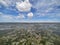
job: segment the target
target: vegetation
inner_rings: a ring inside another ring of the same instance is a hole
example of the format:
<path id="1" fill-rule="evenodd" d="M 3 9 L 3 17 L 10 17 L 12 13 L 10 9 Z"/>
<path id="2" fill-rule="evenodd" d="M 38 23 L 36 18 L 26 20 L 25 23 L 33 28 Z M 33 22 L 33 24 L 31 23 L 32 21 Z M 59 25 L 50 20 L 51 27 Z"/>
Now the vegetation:
<path id="1" fill-rule="evenodd" d="M 44 29 L 42 28 L 42 30 L 39 25 L 33 25 L 33 27 L 30 26 L 27 28 L 22 27 L 22 28 L 17 28 L 15 27 L 15 28 L 9 31 L 7 31 L 5 30 L 5 32 L 3 31 L 4 33 L 2 33 L 0 34 L 1 36 L 0 36 L 0 45 L 60 45 L 60 36 L 54 33 L 53 33 L 54 30 L 52 30 L 52 28 L 47 28 L 47 29 Z M 5 33 L 6 32 L 6 34 Z M 46 25 L 45 25 L 46 26 Z M 1 31 L 0 31 L 1 32 Z M 1 34 L 2 34 L 2 35 Z"/>

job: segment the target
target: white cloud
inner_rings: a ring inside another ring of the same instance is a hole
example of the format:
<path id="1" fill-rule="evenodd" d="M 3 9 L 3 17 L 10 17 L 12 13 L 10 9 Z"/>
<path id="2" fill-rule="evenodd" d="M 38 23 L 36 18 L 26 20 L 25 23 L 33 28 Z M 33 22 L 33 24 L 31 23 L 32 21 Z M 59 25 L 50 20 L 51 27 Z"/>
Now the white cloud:
<path id="1" fill-rule="evenodd" d="M 0 4 L 2 4 L 4 6 L 9 8 L 9 6 L 15 6 L 16 2 L 18 2 L 18 0 L 0 0 Z"/>
<path id="2" fill-rule="evenodd" d="M 22 14 L 18 14 L 20 15 L 16 16 L 16 19 L 22 19 L 26 17 Z"/>
<path id="3" fill-rule="evenodd" d="M 11 1 L 7 0 L 0 0 L 0 3 L 4 5 L 6 7 L 10 6 L 12 3 Z"/>
<path id="4" fill-rule="evenodd" d="M 32 5 L 29 1 L 30 0 L 26 0 L 23 2 L 16 2 L 16 7 L 19 11 L 23 12 L 32 10 L 31 9 Z"/>
<path id="5" fill-rule="evenodd" d="M 0 3 L 7 6 L 7 4 L 4 0 L 0 0 Z"/>
<path id="6" fill-rule="evenodd" d="M 45 6 L 47 7 L 56 3 L 56 0 L 43 0 L 41 1 L 37 0 L 37 2 L 34 2 L 36 3 L 32 6 L 37 9 L 42 8 Z"/>
<path id="7" fill-rule="evenodd" d="M 33 13 L 31 12 L 27 14 L 28 18 L 32 18 L 33 17 Z"/>
<path id="8" fill-rule="evenodd" d="M 12 19 L 14 17 L 11 15 L 6 15 L 1 12 L 0 13 L 0 18 L 7 19 Z"/>
<path id="9" fill-rule="evenodd" d="M 0 19 L 6 21 L 8 20 L 9 21 L 14 19 L 15 17 L 12 15 L 8 15 L 1 12 L 0 13 Z"/>
<path id="10" fill-rule="evenodd" d="M 16 16 L 12 15 L 8 15 L 1 12 L 0 13 L 0 20 L 2 20 L 4 22 L 19 22 L 23 20 L 20 20 L 25 18 L 26 17 L 22 14 L 20 14 Z"/>
<path id="11" fill-rule="evenodd" d="M 13 19 L 13 16 L 9 15 L 1 15 L 1 18 L 6 19 Z"/>
<path id="12" fill-rule="evenodd" d="M 9 16 L 5 15 L 1 17 L 4 17 L 2 18 L 8 19 L 12 19 L 14 17 L 7 15 Z"/>
<path id="13" fill-rule="evenodd" d="M 40 15 L 44 16 L 49 12 L 54 9 L 52 8 L 47 8 L 49 9 L 45 10 L 45 12 Z"/>

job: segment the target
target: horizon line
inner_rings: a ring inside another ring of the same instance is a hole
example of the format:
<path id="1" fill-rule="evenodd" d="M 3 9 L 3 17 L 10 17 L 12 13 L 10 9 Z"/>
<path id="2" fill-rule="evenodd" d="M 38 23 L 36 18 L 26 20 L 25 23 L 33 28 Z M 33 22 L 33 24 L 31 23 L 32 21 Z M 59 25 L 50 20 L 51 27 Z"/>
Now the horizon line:
<path id="1" fill-rule="evenodd" d="M 60 21 L 38 21 L 40 22 L 36 21 L 31 22 L 27 21 L 29 22 L 0 22 L 1 23 L 60 23 Z"/>

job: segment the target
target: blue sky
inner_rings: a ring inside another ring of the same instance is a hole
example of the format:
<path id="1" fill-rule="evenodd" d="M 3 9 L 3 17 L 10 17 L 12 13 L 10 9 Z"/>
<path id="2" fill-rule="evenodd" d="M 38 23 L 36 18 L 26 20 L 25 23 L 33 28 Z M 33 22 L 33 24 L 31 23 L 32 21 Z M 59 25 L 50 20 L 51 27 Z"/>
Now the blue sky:
<path id="1" fill-rule="evenodd" d="M 60 22 L 60 0 L 0 0 L 0 22 Z"/>

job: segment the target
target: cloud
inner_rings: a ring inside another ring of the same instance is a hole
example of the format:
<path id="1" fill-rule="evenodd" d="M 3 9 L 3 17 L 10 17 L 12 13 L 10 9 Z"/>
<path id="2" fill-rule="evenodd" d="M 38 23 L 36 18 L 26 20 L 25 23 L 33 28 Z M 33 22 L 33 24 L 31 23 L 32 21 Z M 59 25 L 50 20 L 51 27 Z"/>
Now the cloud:
<path id="1" fill-rule="evenodd" d="M 37 17 L 46 16 L 48 14 L 46 13 L 52 14 L 48 12 L 50 12 L 53 10 L 54 10 L 54 6 L 60 4 L 58 2 L 60 1 L 56 0 L 38 0 L 36 1 L 34 0 L 33 6 L 32 7 L 36 9 L 37 9 L 35 13 L 35 15 L 39 16 Z M 34 3 L 35 3 L 35 4 L 34 5 Z"/>
<path id="2" fill-rule="evenodd" d="M 9 16 L 5 15 L 1 17 L 8 19 L 12 19 L 12 17 L 8 15 Z"/>
<path id="3" fill-rule="evenodd" d="M 47 13 L 51 11 L 52 9 L 53 11 L 53 8 L 49 8 L 47 9 L 46 9 L 44 13 L 40 14 L 43 16 L 47 15 Z"/>
<path id="4" fill-rule="evenodd" d="M 6 6 L 8 5 L 6 1 L 2 0 L 0 0 L 0 3 Z"/>
<path id="5" fill-rule="evenodd" d="M 22 14 L 20 14 L 16 16 L 12 15 L 4 14 L 1 12 L 0 13 L 0 18 L 7 19 L 22 19 L 26 17 Z"/>
<path id="6" fill-rule="evenodd" d="M 12 15 L 5 14 L 1 12 L 0 13 L 0 22 L 19 22 L 23 20 L 20 20 L 25 18 L 26 17 L 22 14 L 20 14 L 16 16 Z"/>
<path id="7" fill-rule="evenodd" d="M 9 20 L 14 18 L 12 17 L 14 16 L 10 15 L 1 14 L 0 17 L 1 18 L 5 20 L 8 20 L 9 18 Z"/>
<path id="8" fill-rule="evenodd" d="M 8 22 L 12 21 L 12 23 L 15 19 L 14 20 L 15 16 L 2 13 L 1 11 L 0 13 L 0 22 L 3 21 L 4 22 Z"/>
<path id="9" fill-rule="evenodd" d="M 31 12 L 27 14 L 28 18 L 32 18 L 33 17 L 33 13 Z"/>
<path id="10" fill-rule="evenodd" d="M 9 21 L 9 20 L 12 21 L 13 19 L 14 21 L 21 21 L 22 18 L 25 22 L 27 20 L 30 21 L 31 19 L 29 20 L 29 18 L 32 18 L 32 20 L 40 20 L 41 19 L 42 20 L 42 19 L 45 20 L 45 19 L 50 21 L 50 18 L 51 20 L 53 19 L 54 20 L 56 21 L 56 20 L 59 20 L 60 17 L 60 0 L 0 0 L 0 12 L 2 12 L 2 13 L 0 13 L 0 20 L 4 19 L 3 20 L 8 20 Z M 4 14 L 1 14 L 4 13 Z M 34 2 L 32 3 L 32 2 Z M 31 8 L 31 7 L 33 7 Z M 35 9 L 37 9 L 35 10 Z M 28 14 L 26 15 L 26 14 Z M 7 7 L 7 8 L 6 8 Z M 3 8 L 4 8 L 4 9 Z M 27 16 L 27 17 L 26 16 Z M 52 19 L 51 19 L 52 18 Z"/>
<path id="11" fill-rule="evenodd" d="M 32 6 L 32 4 L 28 1 L 30 0 L 26 0 L 23 2 L 16 2 L 16 7 L 19 11 L 24 12 L 30 11 Z"/>
<path id="12" fill-rule="evenodd" d="M 6 7 L 10 7 L 8 6 L 13 5 L 11 0 L 0 0 L 0 4 L 4 5 Z"/>
<path id="13" fill-rule="evenodd" d="M 34 0 L 33 5 L 33 7 L 38 9 L 41 8 L 45 7 L 46 6 L 47 7 L 56 3 L 56 0 L 38 0 L 36 1 Z M 34 3 L 35 3 L 35 4 L 34 5 Z"/>
<path id="14" fill-rule="evenodd" d="M 2 5 L 6 7 L 6 8 L 10 8 L 14 6 L 15 6 L 16 2 L 22 1 L 20 0 L 0 0 L 0 5 Z"/>
<path id="15" fill-rule="evenodd" d="M 26 17 L 22 14 L 18 14 L 20 15 L 16 16 L 16 19 L 22 19 Z"/>

